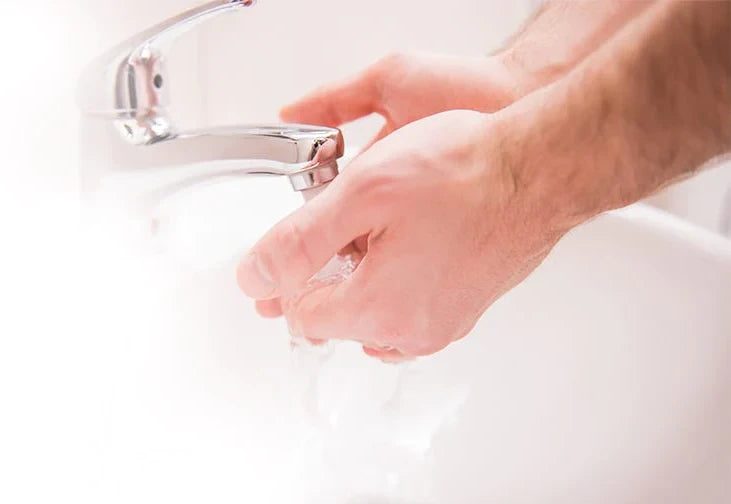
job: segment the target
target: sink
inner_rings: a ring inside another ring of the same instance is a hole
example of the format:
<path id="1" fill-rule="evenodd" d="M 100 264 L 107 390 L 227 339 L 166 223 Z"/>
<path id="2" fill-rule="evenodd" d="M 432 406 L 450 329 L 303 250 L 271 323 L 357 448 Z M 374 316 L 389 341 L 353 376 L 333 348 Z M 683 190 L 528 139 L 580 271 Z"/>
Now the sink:
<path id="1" fill-rule="evenodd" d="M 499 301 L 484 316 L 471 335 L 436 356 L 398 367 L 367 359 L 355 344 L 341 343 L 327 349 L 291 351 L 284 321 L 262 321 L 234 284 L 236 259 L 275 221 L 300 205 L 301 199 L 280 179 L 244 179 L 239 183 L 213 184 L 182 193 L 159 207 L 154 245 L 144 251 L 145 294 L 127 310 L 117 337 L 107 338 L 99 349 L 99 379 L 110 392 L 99 400 L 106 414 L 97 470 L 99 492 L 106 502 L 154 502 L 521 503 L 727 502 L 731 449 L 731 242 L 645 205 L 637 205 L 599 217 L 570 233 L 531 277 Z"/>

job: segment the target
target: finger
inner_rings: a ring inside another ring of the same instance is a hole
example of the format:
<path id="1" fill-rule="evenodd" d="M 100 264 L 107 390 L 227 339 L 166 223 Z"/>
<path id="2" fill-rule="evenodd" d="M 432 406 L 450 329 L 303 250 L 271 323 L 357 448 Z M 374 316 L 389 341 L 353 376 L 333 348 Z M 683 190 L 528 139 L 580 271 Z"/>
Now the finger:
<path id="1" fill-rule="evenodd" d="M 289 321 L 295 333 L 311 339 L 334 340 L 348 340 L 357 341 L 372 348 L 382 348 L 390 344 L 388 332 L 384 330 L 381 317 L 387 307 L 381 307 L 372 295 L 370 281 L 374 278 L 370 257 L 366 256 L 352 275 L 340 283 L 321 286 L 301 298 L 291 309 Z"/>
<path id="2" fill-rule="evenodd" d="M 449 341 L 448 334 L 434 333 L 431 317 L 423 308 L 429 304 L 429 285 L 424 283 L 424 277 L 429 276 L 420 265 L 397 260 L 406 254 L 392 242 L 386 247 L 383 242 L 368 243 L 368 252 L 353 274 L 341 283 L 318 288 L 304 296 L 293 306 L 289 316 L 290 323 L 299 334 L 309 338 L 350 340 L 359 342 L 387 359 L 399 359 L 430 355 L 444 348 Z"/>
<path id="3" fill-rule="evenodd" d="M 341 249 L 357 237 L 369 233 L 369 212 L 362 211 L 361 198 L 347 189 L 348 183 L 347 177 L 344 173 L 325 191 L 276 225 L 256 244 L 239 265 L 237 272 L 238 284 L 245 294 L 256 299 L 269 299 L 285 293 L 292 293 L 319 271 Z"/>
<path id="4" fill-rule="evenodd" d="M 373 348 L 363 344 L 363 350 L 365 354 L 371 357 L 379 359 L 387 363 L 397 363 L 406 361 L 410 359 L 401 353 L 399 350 L 391 348 Z"/>
<path id="5" fill-rule="evenodd" d="M 257 300 L 255 304 L 257 312 L 259 313 L 259 315 L 265 318 L 277 318 L 283 315 L 282 307 L 281 306 L 281 302 L 279 298 L 272 298 L 274 299 L 261 300 Z"/>
<path id="6" fill-rule="evenodd" d="M 362 335 L 355 331 L 354 323 L 357 318 L 355 310 L 357 299 L 348 297 L 349 286 L 353 281 L 353 276 L 338 284 L 325 285 L 308 293 L 300 299 L 296 305 L 292 306 L 288 319 L 293 332 L 307 339 L 327 340 L 352 340 L 364 343 L 372 343 L 364 340 Z"/>
<path id="7" fill-rule="evenodd" d="M 284 107 L 280 112 L 281 119 L 287 122 L 296 122 L 335 127 L 378 111 L 379 106 L 380 82 L 379 73 L 368 69 L 355 76 L 320 88 L 289 105 Z"/>

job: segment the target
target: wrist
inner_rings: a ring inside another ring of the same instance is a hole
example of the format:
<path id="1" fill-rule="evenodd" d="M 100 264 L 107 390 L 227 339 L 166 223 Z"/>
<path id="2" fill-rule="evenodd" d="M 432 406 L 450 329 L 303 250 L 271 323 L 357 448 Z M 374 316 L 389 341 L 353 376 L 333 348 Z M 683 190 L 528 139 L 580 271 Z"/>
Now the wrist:
<path id="1" fill-rule="evenodd" d="M 534 228 L 549 236 L 560 236 L 610 207 L 590 170 L 586 170 L 582 159 L 586 159 L 582 147 L 566 145 L 564 127 L 548 124 L 553 117 L 544 96 L 549 92 L 541 92 L 525 102 L 520 102 L 489 118 L 489 132 L 492 155 L 488 162 L 499 166 L 501 177 L 509 188 L 511 204 L 521 219 L 535 224 Z"/>
<path id="2" fill-rule="evenodd" d="M 515 238 L 515 243 L 532 246 L 548 242 L 554 242 L 578 223 L 571 217 L 564 199 L 566 195 L 558 190 L 558 186 L 536 169 L 535 152 L 525 152 L 526 144 L 523 137 L 527 125 L 517 120 L 508 112 L 516 106 L 511 106 L 503 111 L 493 114 L 484 114 L 475 143 L 473 158 L 481 168 L 480 183 L 482 190 L 483 210 L 486 215 L 499 216 L 500 225 Z"/>

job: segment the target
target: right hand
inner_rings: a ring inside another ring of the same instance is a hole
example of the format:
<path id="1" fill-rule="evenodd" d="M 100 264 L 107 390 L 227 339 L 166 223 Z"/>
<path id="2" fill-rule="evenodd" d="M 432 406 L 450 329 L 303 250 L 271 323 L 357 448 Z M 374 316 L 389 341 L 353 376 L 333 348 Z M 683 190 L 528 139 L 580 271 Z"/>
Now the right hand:
<path id="1" fill-rule="evenodd" d="M 374 113 L 381 115 L 386 123 L 373 139 L 371 144 L 410 122 L 444 111 L 462 109 L 486 112 L 494 112 L 508 105 L 520 96 L 518 73 L 513 70 L 498 57 L 464 57 L 428 54 L 404 54 L 396 53 L 382 59 L 354 76 L 333 84 L 326 85 L 285 107 L 281 112 L 281 118 L 285 121 L 335 127 Z"/>
<path id="2" fill-rule="evenodd" d="M 494 112 L 510 104 L 524 94 L 528 83 L 525 75 L 501 57 L 465 57 L 429 54 L 407 54 L 395 53 L 384 58 L 352 77 L 324 86 L 283 108 L 280 114 L 283 121 L 335 127 L 374 113 L 381 115 L 386 122 L 366 148 L 399 128 L 417 120 L 445 111 L 459 109 Z M 279 298 L 257 301 L 256 306 L 260 315 L 273 318 L 283 315 Z"/>
<path id="3" fill-rule="evenodd" d="M 513 123 L 499 123 L 496 115 L 461 110 L 437 114 L 405 126 L 357 157 L 327 190 L 273 227 L 241 262 L 237 273 L 240 287 L 248 296 L 262 301 L 282 295 L 293 334 L 312 340 L 348 339 L 360 342 L 367 354 L 388 361 L 432 354 L 468 334 L 483 312 L 538 265 L 565 230 L 560 201 L 562 188 L 552 178 L 532 177 L 533 171 L 520 164 L 521 157 L 512 155 Z M 321 285 L 299 297 L 303 285 L 345 246 L 364 236 L 368 247 L 354 274 L 339 282 Z"/>

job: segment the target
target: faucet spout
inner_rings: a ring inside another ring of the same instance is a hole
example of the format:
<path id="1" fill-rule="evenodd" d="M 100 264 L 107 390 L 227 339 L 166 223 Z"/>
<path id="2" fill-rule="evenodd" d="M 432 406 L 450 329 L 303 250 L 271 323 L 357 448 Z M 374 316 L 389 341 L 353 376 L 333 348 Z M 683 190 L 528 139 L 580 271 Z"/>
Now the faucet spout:
<path id="1" fill-rule="evenodd" d="M 173 134 L 142 147 L 126 144 L 118 145 L 114 155 L 124 159 L 126 168 L 116 168 L 116 172 L 139 173 L 145 171 L 166 172 L 170 186 L 183 187 L 200 181 L 244 175 L 272 175 L 287 176 L 294 190 L 300 191 L 328 183 L 338 175 L 337 159 L 344 155 L 344 144 L 342 135 L 338 129 L 305 125 L 285 125 L 265 126 L 261 125 L 222 127 Z"/>

